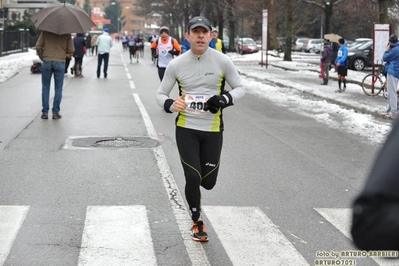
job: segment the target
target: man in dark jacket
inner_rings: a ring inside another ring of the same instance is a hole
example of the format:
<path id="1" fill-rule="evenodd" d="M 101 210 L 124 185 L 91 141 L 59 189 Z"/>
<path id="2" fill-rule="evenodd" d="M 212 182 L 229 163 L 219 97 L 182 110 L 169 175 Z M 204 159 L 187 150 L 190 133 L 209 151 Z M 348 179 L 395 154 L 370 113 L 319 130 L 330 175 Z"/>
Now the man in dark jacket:
<path id="1" fill-rule="evenodd" d="M 399 177 L 398 179 L 399 167 L 398 161 L 399 155 L 399 122 L 396 122 L 384 145 L 377 156 L 364 188 L 353 204 L 353 215 L 351 232 L 354 243 L 359 249 L 366 250 L 399 250 Z"/>
<path id="2" fill-rule="evenodd" d="M 73 42 L 74 42 L 75 51 L 74 54 L 75 63 L 71 74 L 75 73 L 75 77 L 78 77 L 83 78 L 82 71 L 82 65 L 86 47 L 86 42 L 85 37 L 83 33 L 78 33 Z"/>
<path id="3" fill-rule="evenodd" d="M 332 48 L 331 48 L 329 40 L 324 40 L 324 47 L 322 53 L 320 65 L 321 71 L 321 78 L 323 79 L 323 83 L 320 84 L 322 85 L 326 85 L 328 84 L 329 76 L 329 72 L 331 63 L 332 55 Z"/>

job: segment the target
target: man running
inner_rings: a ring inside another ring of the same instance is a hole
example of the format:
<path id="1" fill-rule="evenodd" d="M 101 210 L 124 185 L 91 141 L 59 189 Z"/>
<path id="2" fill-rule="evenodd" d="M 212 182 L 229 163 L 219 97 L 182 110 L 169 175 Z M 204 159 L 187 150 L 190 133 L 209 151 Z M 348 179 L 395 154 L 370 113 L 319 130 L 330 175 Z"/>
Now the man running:
<path id="1" fill-rule="evenodd" d="M 169 36 L 169 29 L 164 26 L 160 28 L 160 37 L 154 41 L 151 45 L 151 50 L 154 58 L 158 58 L 157 66 L 158 70 L 158 74 L 161 81 L 162 81 L 166 68 L 172 60 L 175 55 L 181 54 L 181 48 L 177 40 Z"/>
<path id="2" fill-rule="evenodd" d="M 208 241 L 205 225 L 201 219 L 201 194 L 200 187 L 210 190 L 215 186 L 219 168 L 223 137 L 223 108 L 230 106 L 245 94 L 245 88 L 238 73 L 229 57 L 209 47 L 211 24 L 206 17 L 194 17 L 189 21 L 187 37 L 191 45 L 191 49 L 170 62 L 168 66 L 156 96 L 157 103 L 168 113 L 177 112 L 176 125 L 176 141 L 186 181 L 185 194 L 191 213 L 193 224 L 191 230 L 192 237 L 194 241 L 204 242 Z M 170 99 L 169 95 L 174 87 L 177 80 L 180 96 L 176 99 Z M 232 90 L 228 92 L 224 89 L 225 81 L 231 86 Z"/>

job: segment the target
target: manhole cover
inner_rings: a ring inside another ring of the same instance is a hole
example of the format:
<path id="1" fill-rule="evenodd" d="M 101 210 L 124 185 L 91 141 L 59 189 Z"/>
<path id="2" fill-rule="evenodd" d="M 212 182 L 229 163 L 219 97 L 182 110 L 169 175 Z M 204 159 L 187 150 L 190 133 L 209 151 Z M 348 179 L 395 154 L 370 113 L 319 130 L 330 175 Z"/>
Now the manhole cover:
<path id="1" fill-rule="evenodd" d="M 71 137 L 64 143 L 63 149 L 85 149 L 106 148 L 110 149 L 115 148 L 113 149 L 130 148 L 151 148 L 155 147 L 159 145 L 159 141 L 146 137 Z"/>
<path id="2" fill-rule="evenodd" d="M 143 145 L 143 142 L 133 139 L 134 140 L 121 138 L 115 138 L 117 139 L 109 140 L 101 140 L 96 142 L 95 145 L 95 146 L 102 147 L 124 147 L 139 146 Z"/>

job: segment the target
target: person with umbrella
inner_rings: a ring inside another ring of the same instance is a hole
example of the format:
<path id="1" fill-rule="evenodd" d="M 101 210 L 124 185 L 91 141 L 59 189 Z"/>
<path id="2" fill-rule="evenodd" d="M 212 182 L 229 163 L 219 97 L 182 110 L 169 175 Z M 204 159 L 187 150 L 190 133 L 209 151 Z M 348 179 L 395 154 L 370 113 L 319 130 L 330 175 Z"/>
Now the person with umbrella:
<path id="1" fill-rule="evenodd" d="M 74 53 L 74 47 L 71 36 L 70 34 L 66 34 L 60 35 L 45 31 L 42 31 L 36 44 L 36 50 L 39 57 L 43 62 L 42 65 L 42 119 L 48 119 L 50 89 L 51 79 L 54 74 L 55 87 L 54 85 L 55 92 L 52 110 L 52 119 L 61 119 L 60 110 L 60 105 L 62 97 L 62 93 L 65 68 L 65 61 L 66 55 Z"/>
<path id="2" fill-rule="evenodd" d="M 60 105 L 62 97 L 62 92 L 65 68 L 65 58 L 74 52 L 74 46 L 71 37 L 71 33 L 76 32 L 84 32 L 95 26 L 91 19 L 84 10 L 77 6 L 64 3 L 50 6 L 42 9 L 29 18 L 37 28 L 43 30 L 36 44 L 36 50 L 38 55 L 43 62 L 42 67 L 42 119 L 48 119 L 50 86 L 51 78 L 54 74 L 55 86 L 55 93 L 52 111 L 53 115 L 52 119 L 60 119 Z"/>

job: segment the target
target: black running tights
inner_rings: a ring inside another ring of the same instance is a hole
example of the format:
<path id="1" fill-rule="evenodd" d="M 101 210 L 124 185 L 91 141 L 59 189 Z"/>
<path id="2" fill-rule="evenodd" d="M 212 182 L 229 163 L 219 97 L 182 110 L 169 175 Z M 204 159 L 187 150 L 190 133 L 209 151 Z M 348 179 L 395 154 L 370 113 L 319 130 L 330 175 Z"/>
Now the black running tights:
<path id="1" fill-rule="evenodd" d="M 185 194 L 192 216 L 193 221 L 197 221 L 200 217 L 201 205 L 201 197 L 200 186 L 208 190 L 212 189 L 216 183 L 219 168 L 223 139 L 223 132 L 208 132 L 176 127 L 176 140 L 179 153 L 184 172 L 186 183 L 185 190 Z"/>

